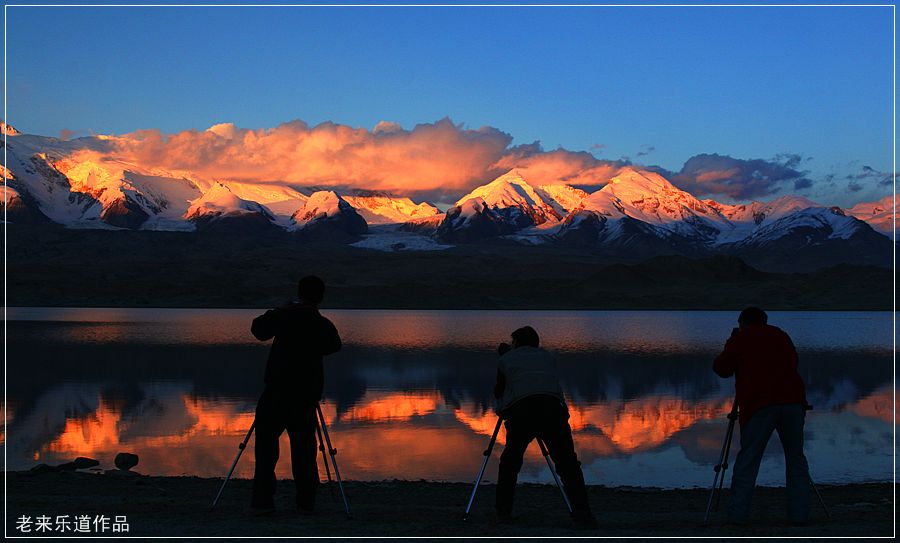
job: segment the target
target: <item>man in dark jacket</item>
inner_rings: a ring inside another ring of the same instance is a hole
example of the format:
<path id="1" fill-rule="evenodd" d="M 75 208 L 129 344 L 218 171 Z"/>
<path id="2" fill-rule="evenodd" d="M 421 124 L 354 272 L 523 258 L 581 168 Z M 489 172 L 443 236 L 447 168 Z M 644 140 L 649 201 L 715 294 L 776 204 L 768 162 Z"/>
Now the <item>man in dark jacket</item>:
<path id="1" fill-rule="evenodd" d="M 498 401 L 498 413 L 505 419 L 506 443 L 500 460 L 496 499 L 496 511 L 500 521 L 508 521 L 511 517 L 515 487 L 525 451 L 533 439 L 538 438 L 544 441 L 571 502 L 573 519 L 579 527 L 592 528 L 597 526 L 590 510 L 582 469 L 575 452 L 571 429 L 568 423 L 569 414 L 558 379 L 555 357 L 539 347 L 539 336 L 532 327 L 526 326 L 511 333 L 512 345 L 500 344 L 500 356 L 494 394 Z"/>
<path id="2" fill-rule="evenodd" d="M 316 490 L 319 480 L 316 452 L 317 405 L 322 396 L 324 381 L 323 356 L 336 352 L 341 349 L 341 341 L 335 326 L 318 312 L 318 306 L 323 297 L 325 285 L 319 277 L 307 276 L 300 280 L 298 286 L 298 301 L 266 312 L 252 321 L 251 333 L 262 342 L 275 337 L 270 350 L 265 373 L 265 388 L 259 400 L 256 413 L 255 471 L 251 506 L 256 510 L 269 510 L 274 508 L 273 498 L 276 484 L 275 468 L 279 455 L 279 438 L 286 429 L 290 439 L 292 470 L 297 492 L 296 499 L 298 511 L 311 512 L 314 507 Z"/>
<path id="3" fill-rule="evenodd" d="M 804 384 L 798 372 L 798 356 L 790 337 L 778 328 L 767 324 L 767 314 L 759 308 L 749 307 L 741 313 L 738 320 L 739 328 L 734 329 L 722 353 L 714 360 L 714 371 L 723 378 L 735 375 L 736 401 L 739 411 L 741 447 L 734 465 L 729 521 L 743 524 L 748 518 L 751 500 L 762 456 L 773 431 L 777 431 L 784 450 L 786 466 L 786 483 L 788 499 L 788 517 L 793 524 L 807 523 L 809 512 L 809 477 L 807 460 L 803 452 L 803 430 L 807 406 Z"/>

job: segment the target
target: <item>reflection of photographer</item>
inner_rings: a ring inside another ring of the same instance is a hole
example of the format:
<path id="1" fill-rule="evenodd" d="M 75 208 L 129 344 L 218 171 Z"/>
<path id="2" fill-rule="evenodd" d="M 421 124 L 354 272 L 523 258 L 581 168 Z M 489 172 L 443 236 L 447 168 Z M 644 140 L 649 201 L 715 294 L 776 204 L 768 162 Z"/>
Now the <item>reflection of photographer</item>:
<path id="1" fill-rule="evenodd" d="M 801 525 L 808 520 L 810 478 L 807 461 L 803 452 L 803 431 L 806 407 L 805 387 L 798 372 L 798 357 L 790 337 L 778 328 L 767 324 L 767 315 L 762 309 L 751 307 L 743 310 L 738 319 L 739 328 L 734 328 L 721 354 L 714 361 L 714 371 L 721 377 L 735 376 L 736 402 L 738 408 L 741 434 L 741 448 L 734 465 L 729 517 L 732 522 L 741 523 L 746 522 L 750 508 L 750 502 L 763 453 L 773 432 L 777 431 L 784 450 L 786 466 L 786 483 L 788 498 L 788 512 L 791 522 Z"/>
<path id="2" fill-rule="evenodd" d="M 502 520 L 508 520 L 511 515 L 517 476 L 522 466 L 524 454 L 529 443 L 537 437 L 544 441 L 571 502 L 573 519 L 581 525 L 589 527 L 597 525 L 590 511 L 582 470 L 574 449 L 568 413 L 557 374 L 555 357 L 539 347 L 539 336 L 533 328 L 526 326 L 511 333 L 512 344 L 501 343 L 498 347 L 499 361 L 494 394 L 498 401 L 498 412 L 505 421 L 506 433 L 506 445 L 500 459 L 496 501 L 497 515 Z"/>

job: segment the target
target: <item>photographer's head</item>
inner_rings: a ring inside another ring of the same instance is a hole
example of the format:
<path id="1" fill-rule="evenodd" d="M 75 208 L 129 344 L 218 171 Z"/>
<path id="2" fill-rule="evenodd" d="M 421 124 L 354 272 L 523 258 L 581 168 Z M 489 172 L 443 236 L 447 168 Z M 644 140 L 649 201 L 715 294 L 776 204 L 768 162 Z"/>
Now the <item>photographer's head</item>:
<path id="1" fill-rule="evenodd" d="M 316 276 L 311 275 L 302 278 L 298 283 L 298 297 L 301 303 L 317 306 L 321 303 L 324 295 L 325 285 L 323 280 Z"/>
<path id="2" fill-rule="evenodd" d="M 539 347 L 539 337 L 536 331 L 531 326 L 524 326 L 511 333 L 512 343 L 513 349 L 524 346 Z"/>
<path id="3" fill-rule="evenodd" d="M 757 307 L 748 307 L 743 310 L 738 318 L 738 322 L 741 328 L 752 325 L 759 324 L 767 324 L 767 314 L 761 309 Z"/>

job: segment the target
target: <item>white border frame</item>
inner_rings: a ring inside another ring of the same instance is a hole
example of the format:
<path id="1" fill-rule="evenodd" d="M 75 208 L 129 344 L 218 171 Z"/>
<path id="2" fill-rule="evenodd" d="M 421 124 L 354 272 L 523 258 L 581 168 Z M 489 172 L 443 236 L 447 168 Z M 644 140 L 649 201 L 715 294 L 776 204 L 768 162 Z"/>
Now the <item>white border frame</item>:
<path id="1" fill-rule="evenodd" d="M 891 9 L 893 36 L 892 48 L 893 70 L 892 92 L 893 108 L 892 128 L 893 150 L 891 178 L 893 182 L 893 301 L 893 426 L 893 485 L 894 531 L 891 536 L 516 536 L 251 536 L 116 536 L 84 537 L 79 539 L 339 539 L 692 539 L 895 539 L 897 535 L 896 465 L 897 429 L 897 384 L 896 365 L 897 357 L 896 326 L 897 322 L 896 285 L 897 220 L 896 101 L 896 5 L 892 3 L 878 4 L 488 4 L 480 4 L 4 4 L 4 93 L 3 122 L 10 126 L 7 108 L 7 44 L 7 8 L 76 8 L 80 7 L 109 8 L 151 7 L 156 8 L 205 7 L 261 8 L 278 7 L 313 8 L 381 8 L 385 7 L 424 8 L 498 7 L 511 8 L 603 8 L 611 7 L 630 8 L 698 8 L 713 7 L 742 8 L 751 7 L 840 8 L 844 7 L 861 8 L 878 7 Z M 4 347 L 4 402 L 3 407 L 4 425 L 4 539 L 70 539 L 75 536 L 12 536 L 8 535 L 7 460 L 9 435 L 7 425 L 7 275 L 7 209 L 4 203 L 3 220 L 4 258 Z M 7 131 L 3 131 L 3 166 L 7 169 Z M 5 181 L 2 189 L 5 203 L 7 195 Z"/>

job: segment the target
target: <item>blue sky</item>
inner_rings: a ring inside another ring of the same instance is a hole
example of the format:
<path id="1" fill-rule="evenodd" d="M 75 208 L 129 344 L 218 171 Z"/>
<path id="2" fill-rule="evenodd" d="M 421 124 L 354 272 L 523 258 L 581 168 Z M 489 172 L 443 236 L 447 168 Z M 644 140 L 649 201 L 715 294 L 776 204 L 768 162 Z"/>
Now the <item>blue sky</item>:
<path id="1" fill-rule="evenodd" d="M 890 187 L 860 176 L 856 192 L 847 190 L 848 178 L 868 167 L 880 173 L 892 170 L 892 11 L 891 7 L 605 8 L 7 8 L 8 120 L 23 132 L 57 136 L 64 130 L 78 134 L 127 132 L 156 127 L 167 133 L 229 121 L 246 128 L 272 127 L 296 118 L 313 125 L 326 121 L 370 129 L 384 119 L 408 128 L 447 117 L 472 129 L 487 125 L 512 135 L 514 145 L 540 141 L 544 148 L 589 151 L 603 160 L 624 158 L 677 171 L 695 154 L 716 153 L 742 159 L 770 159 L 782 153 L 802 155 L 800 166 L 814 182 L 808 195 L 844 205 L 890 193 Z"/>

